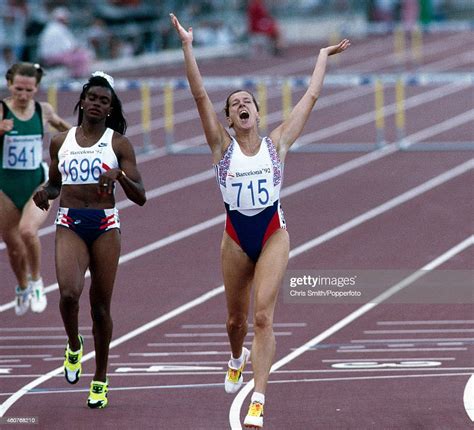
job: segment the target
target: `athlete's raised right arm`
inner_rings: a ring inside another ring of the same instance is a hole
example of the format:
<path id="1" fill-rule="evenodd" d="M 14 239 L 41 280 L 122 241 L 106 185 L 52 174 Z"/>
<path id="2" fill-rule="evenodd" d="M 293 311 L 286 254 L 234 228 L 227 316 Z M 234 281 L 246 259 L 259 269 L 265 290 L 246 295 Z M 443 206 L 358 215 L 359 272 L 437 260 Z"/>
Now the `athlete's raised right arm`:
<path id="1" fill-rule="evenodd" d="M 184 29 L 174 14 L 170 14 L 171 21 L 182 43 L 182 47 L 184 55 L 186 73 L 192 94 L 195 100 L 205 134 L 207 142 L 210 147 L 215 159 L 220 159 L 224 148 L 230 140 L 230 136 L 219 121 L 216 113 L 205 88 L 203 82 L 193 51 L 193 31 L 191 26 L 188 30 Z"/>
<path id="2" fill-rule="evenodd" d="M 52 137 L 50 145 L 50 153 L 51 163 L 49 169 L 49 178 L 47 183 L 37 191 L 33 197 L 35 203 L 41 210 L 48 210 L 50 205 L 48 200 L 54 200 L 59 196 L 62 184 L 62 178 L 59 169 L 59 160 L 58 156 L 59 150 L 65 139 L 67 132 L 63 132 L 55 135 Z"/>

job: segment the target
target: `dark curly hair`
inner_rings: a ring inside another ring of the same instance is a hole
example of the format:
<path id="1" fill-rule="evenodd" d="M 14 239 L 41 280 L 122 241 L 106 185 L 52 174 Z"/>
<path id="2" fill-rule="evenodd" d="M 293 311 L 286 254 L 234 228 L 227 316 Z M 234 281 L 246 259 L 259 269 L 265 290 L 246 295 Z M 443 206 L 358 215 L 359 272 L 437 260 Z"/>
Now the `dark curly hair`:
<path id="1" fill-rule="evenodd" d="M 75 106 L 74 113 L 78 110 L 78 126 L 83 122 L 83 111 L 80 109 L 81 101 L 85 100 L 88 90 L 93 87 L 103 87 L 110 90 L 112 97 L 111 105 L 112 109 L 110 115 L 106 119 L 105 126 L 110 128 L 124 135 L 127 128 L 127 123 L 123 113 L 121 102 L 113 88 L 105 78 L 101 76 L 91 76 L 86 84 L 84 84 L 79 100 Z"/>

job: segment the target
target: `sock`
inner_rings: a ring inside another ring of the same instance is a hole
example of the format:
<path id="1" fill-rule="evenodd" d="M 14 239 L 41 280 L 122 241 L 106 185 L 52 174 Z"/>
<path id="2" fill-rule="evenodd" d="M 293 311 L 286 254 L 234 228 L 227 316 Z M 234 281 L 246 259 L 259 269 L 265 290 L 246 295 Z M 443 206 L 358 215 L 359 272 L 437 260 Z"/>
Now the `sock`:
<path id="1" fill-rule="evenodd" d="M 242 347 L 242 352 L 240 357 L 238 358 L 234 358 L 231 354 L 230 366 L 235 369 L 239 369 L 242 364 L 244 359 L 244 351 Z"/>
<path id="2" fill-rule="evenodd" d="M 42 286 L 43 282 L 41 277 L 40 276 L 37 280 L 33 280 L 30 275 L 29 278 L 29 282 L 30 284 L 33 288 Z"/>
<path id="3" fill-rule="evenodd" d="M 265 395 L 261 393 L 257 392 L 252 393 L 251 402 L 258 402 L 264 405 L 265 401 Z"/>

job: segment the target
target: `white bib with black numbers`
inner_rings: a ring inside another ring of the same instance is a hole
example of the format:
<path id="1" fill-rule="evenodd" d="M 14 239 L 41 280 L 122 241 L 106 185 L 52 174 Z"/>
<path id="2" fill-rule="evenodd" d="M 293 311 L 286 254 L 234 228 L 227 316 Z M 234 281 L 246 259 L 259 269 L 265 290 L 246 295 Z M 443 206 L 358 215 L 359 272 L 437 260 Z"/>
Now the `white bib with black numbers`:
<path id="1" fill-rule="evenodd" d="M 58 154 L 59 162 L 59 170 L 62 176 L 62 185 L 75 185 L 92 184 L 97 183 L 101 174 L 108 170 L 119 167 L 117 158 L 112 146 L 112 138 L 114 131 L 108 127 L 97 143 L 90 147 L 82 147 L 78 145 L 75 136 L 77 127 L 73 127 L 68 133 L 65 140 L 60 149 Z"/>
<path id="2" fill-rule="evenodd" d="M 6 135 L 5 133 L 3 147 L 3 161 L 2 166 L 4 169 L 23 170 L 34 170 L 38 168 L 43 160 L 42 155 L 43 138 L 40 134 L 36 135 L 15 135 L 11 133 Z"/>
<path id="3" fill-rule="evenodd" d="M 234 166 L 229 171 L 226 180 L 227 195 L 231 210 L 238 210 L 259 209 L 267 207 L 273 204 L 272 198 L 274 190 L 271 163 L 252 163 L 252 167 L 248 166 L 236 166 L 234 162 Z"/>
<path id="4" fill-rule="evenodd" d="M 259 212 L 265 208 L 273 205 L 275 201 L 279 199 L 281 184 L 282 166 L 272 142 L 267 138 L 263 138 L 258 152 L 252 156 L 248 156 L 243 153 L 237 141 L 233 139 L 223 158 L 216 167 L 217 179 L 223 196 L 224 202 L 228 203 L 231 210 L 237 210 L 247 214 Z"/>

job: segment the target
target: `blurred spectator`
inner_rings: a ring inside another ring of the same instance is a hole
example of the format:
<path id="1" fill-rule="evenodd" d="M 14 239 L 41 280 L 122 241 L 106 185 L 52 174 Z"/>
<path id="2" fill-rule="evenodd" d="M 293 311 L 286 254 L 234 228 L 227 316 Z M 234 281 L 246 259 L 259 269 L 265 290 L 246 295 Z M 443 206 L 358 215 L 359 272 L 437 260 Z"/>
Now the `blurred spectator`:
<path id="1" fill-rule="evenodd" d="M 25 36 L 26 42 L 23 51 L 21 59 L 22 61 L 27 62 L 34 63 L 39 61 L 38 54 L 38 39 L 45 26 L 45 22 L 46 21 L 34 15 L 28 19 L 25 30 Z"/>
<path id="2" fill-rule="evenodd" d="M 386 22 L 390 23 L 394 21 L 396 8 L 398 5 L 398 0 L 372 0 L 368 2 L 369 6 L 370 19 L 374 21 L 381 22 Z"/>
<path id="3" fill-rule="evenodd" d="M 402 0 L 401 5 L 401 17 L 406 29 L 412 29 L 416 25 L 418 20 L 419 12 L 418 0 Z"/>
<path id="4" fill-rule="evenodd" d="M 92 53 L 88 50 L 80 45 L 73 33 L 69 30 L 68 26 L 70 18 L 70 13 L 68 9 L 64 7 L 58 7 L 51 13 L 51 18 L 46 25 L 39 38 L 39 57 L 45 66 L 66 66 L 70 72 L 71 76 L 77 78 L 87 76 L 90 71 L 90 64 L 92 60 Z"/>
<path id="5" fill-rule="evenodd" d="M 110 58 L 116 59 L 117 58 L 131 58 L 134 54 L 135 49 L 134 48 L 132 40 L 123 39 L 115 37 L 110 38 Z"/>
<path id="6" fill-rule="evenodd" d="M 9 0 L 5 8 L 0 8 L 0 44 L 2 48 L 9 47 L 13 52 L 15 60 L 21 57 L 25 42 L 24 30 L 26 23 L 26 11 L 23 7 L 22 1 L 17 3 Z"/>
<path id="7" fill-rule="evenodd" d="M 15 56 L 12 48 L 8 46 L 5 46 L 1 49 L 0 54 L 0 76 L 4 76 L 5 74 L 12 64 L 14 64 L 17 60 Z"/>
<path id="8" fill-rule="evenodd" d="M 95 18 L 92 24 L 87 32 L 88 38 L 90 44 L 94 50 L 96 58 L 100 59 L 104 59 L 110 56 L 110 43 L 111 35 L 107 27 L 105 22 L 99 18 Z"/>
<path id="9" fill-rule="evenodd" d="M 277 55 L 281 53 L 282 48 L 281 33 L 278 24 L 268 11 L 263 0 L 249 0 L 247 11 L 250 37 L 256 34 L 262 34 L 270 38 L 272 45 L 273 54 Z"/>
<path id="10" fill-rule="evenodd" d="M 235 37 L 228 25 L 226 25 L 223 21 L 215 20 L 209 20 L 207 21 L 202 21 L 199 25 L 195 27 L 194 34 L 194 39 L 197 45 L 204 46 L 229 46 L 235 41 Z"/>

